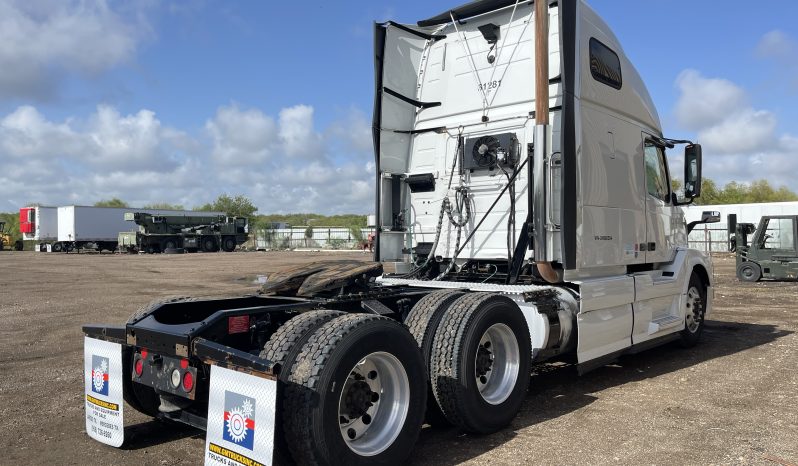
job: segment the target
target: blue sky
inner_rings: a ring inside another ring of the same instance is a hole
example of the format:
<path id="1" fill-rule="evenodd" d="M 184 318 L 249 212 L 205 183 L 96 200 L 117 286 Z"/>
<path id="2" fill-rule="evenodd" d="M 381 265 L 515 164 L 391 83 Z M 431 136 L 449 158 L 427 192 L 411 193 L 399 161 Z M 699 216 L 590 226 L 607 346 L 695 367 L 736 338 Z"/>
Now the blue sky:
<path id="1" fill-rule="evenodd" d="M 411 23 L 456 5 L 446 1 L 397 1 L 297 2 L 246 1 L 118 2 L 114 1 L 0 0 L 0 65 L 0 140 L 0 183 L 6 186 L 7 200 L 0 200 L 0 210 L 12 210 L 29 201 L 51 204 L 89 203 L 116 195 L 134 204 L 163 201 L 193 206 L 213 199 L 222 192 L 247 194 L 266 211 L 369 212 L 372 205 L 372 173 L 369 128 L 373 94 L 372 21 L 390 19 Z M 765 8 L 750 8 L 750 2 L 593 0 L 590 4 L 609 23 L 650 89 L 668 137 L 696 137 L 705 143 L 706 175 L 721 182 L 765 177 L 798 191 L 798 182 L 785 174 L 785 166 L 798 171 L 798 27 L 798 2 L 774 0 Z"/>

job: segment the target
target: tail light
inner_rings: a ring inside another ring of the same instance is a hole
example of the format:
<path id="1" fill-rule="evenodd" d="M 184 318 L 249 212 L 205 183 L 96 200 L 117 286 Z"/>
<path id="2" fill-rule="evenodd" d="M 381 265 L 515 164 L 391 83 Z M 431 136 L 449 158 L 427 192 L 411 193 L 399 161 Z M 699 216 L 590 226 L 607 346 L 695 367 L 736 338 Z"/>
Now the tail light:
<path id="1" fill-rule="evenodd" d="M 179 387 L 181 383 L 181 379 L 180 370 L 178 369 L 174 369 L 171 374 L 171 381 L 172 385 L 175 389 Z"/>
<path id="2" fill-rule="evenodd" d="M 190 371 L 186 371 L 183 375 L 182 382 L 183 388 L 186 392 L 190 392 L 193 388 L 194 384 L 194 377 Z"/>
<path id="3" fill-rule="evenodd" d="M 143 361 L 141 358 L 137 358 L 134 363 L 134 370 L 135 374 L 137 377 L 141 377 L 143 373 Z"/>

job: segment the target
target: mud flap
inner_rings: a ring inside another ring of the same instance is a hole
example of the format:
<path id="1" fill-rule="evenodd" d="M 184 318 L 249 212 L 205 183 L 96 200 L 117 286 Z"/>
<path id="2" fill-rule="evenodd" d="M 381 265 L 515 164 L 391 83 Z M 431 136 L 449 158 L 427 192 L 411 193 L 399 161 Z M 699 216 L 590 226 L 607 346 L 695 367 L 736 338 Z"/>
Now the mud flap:
<path id="1" fill-rule="evenodd" d="M 205 465 L 246 465 L 250 466 L 271 465 L 273 460 L 275 414 L 276 400 L 276 381 L 221 367 L 212 364 L 211 370 L 207 419 L 207 429 L 205 453 Z"/>
<path id="2" fill-rule="evenodd" d="M 124 443 L 123 398 L 123 373 L 122 350 L 121 344 L 84 337 L 84 374 L 85 390 L 84 394 L 85 406 L 86 431 L 89 436 L 98 441 L 118 448 Z"/>

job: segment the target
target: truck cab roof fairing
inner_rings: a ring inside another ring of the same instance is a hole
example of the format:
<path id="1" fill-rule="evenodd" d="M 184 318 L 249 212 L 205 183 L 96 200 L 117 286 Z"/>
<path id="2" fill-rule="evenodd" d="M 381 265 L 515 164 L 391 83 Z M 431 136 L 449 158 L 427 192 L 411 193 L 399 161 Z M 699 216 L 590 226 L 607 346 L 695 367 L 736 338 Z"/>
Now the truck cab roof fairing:
<path id="1" fill-rule="evenodd" d="M 421 27 L 432 26 L 448 23 L 451 21 L 451 15 L 458 19 L 464 19 L 492 11 L 515 4 L 517 0 L 475 0 L 462 5 L 425 20 L 418 21 L 417 25 Z M 534 3 L 528 0 L 524 0 L 528 3 Z"/>

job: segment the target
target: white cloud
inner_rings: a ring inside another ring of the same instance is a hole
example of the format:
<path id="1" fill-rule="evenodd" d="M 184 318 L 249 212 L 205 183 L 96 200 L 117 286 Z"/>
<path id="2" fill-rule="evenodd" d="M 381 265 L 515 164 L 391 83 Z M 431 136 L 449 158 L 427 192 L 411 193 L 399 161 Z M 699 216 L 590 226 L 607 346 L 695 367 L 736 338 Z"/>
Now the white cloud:
<path id="1" fill-rule="evenodd" d="M 252 164 L 265 163 L 271 156 L 277 146 L 277 126 L 272 118 L 255 109 L 241 110 L 236 104 L 219 108 L 214 118 L 206 122 L 205 128 L 210 134 L 214 142 L 213 154 L 217 162 L 224 165 L 234 166 L 242 164 Z"/>
<path id="2" fill-rule="evenodd" d="M 783 31 L 777 30 L 773 30 L 763 35 L 756 48 L 756 53 L 758 57 L 771 62 L 775 67 L 770 73 L 772 81 L 782 84 L 790 94 L 795 95 L 798 91 L 798 41 Z"/>
<path id="3" fill-rule="evenodd" d="M 72 119 L 61 123 L 50 122 L 32 106 L 22 106 L 0 120 L 0 154 L 17 159 L 34 159 L 44 163 L 51 164 L 61 159 L 67 160 L 76 167 L 96 167 L 108 171 L 127 169 L 147 169 L 170 170 L 176 167 L 181 150 L 177 148 L 186 144 L 185 135 L 177 130 L 163 127 L 152 111 L 143 110 L 134 115 L 123 116 L 114 108 L 101 104 L 85 123 Z"/>
<path id="4" fill-rule="evenodd" d="M 321 148 L 321 136 L 314 131 L 313 122 L 313 107 L 305 105 L 298 105 L 281 110 L 279 116 L 279 133 L 285 155 L 312 158 Z"/>
<path id="5" fill-rule="evenodd" d="M 732 113 L 715 124 L 699 132 L 699 138 L 706 147 L 719 154 L 733 154 L 759 152 L 772 149 L 777 146 L 776 133 L 777 121 L 775 115 L 768 111 L 746 108 Z"/>
<path id="6" fill-rule="evenodd" d="M 195 206 L 212 200 L 223 192 L 248 195 L 263 212 L 367 213 L 373 209 L 373 166 L 369 166 L 371 154 L 365 151 L 341 150 L 345 145 L 366 146 L 331 130 L 335 123 L 322 132 L 315 131 L 312 107 L 302 105 L 283 109 L 276 119 L 257 109 L 243 109 L 236 105 L 222 106 L 206 123 L 204 133 L 192 135 L 164 125 L 154 112 L 145 109 L 126 116 L 111 106 L 100 106 L 87 118 L 73 118 L 60 122 L 49 120 L 32 106 L 22 106 L 0 119 L 0 182 L 9 192 L 20 192 L 21 201 L 60 205 L 71 203 L 90 204 L 100 199 L 119 197 L 135 206 L 153 202 L 166 202 Z M 10 210 L 20 206 L 1 206 L 0 210 Z"/>
<path id="7" fill-rule="evenodd" d="M 686 69 L 676 78 L 676 85 L 682 93 L 676 104 L 675 114 L 679 123 L 688 129 L 701 129 L 715 124 L 731 112 L 743 106 L 746 100 L 745 92 L 729 80 L 714 78 L 705 78 L 697 70 Z"/>
<path id="8" fill-rule="evenodd" d="M 134 115 L 121 116 L 115 108 L 107 106 L 99 106 L 96 113 L 90 120 L 86 131 L 88 163 L 94 166 L 115 169 L 135 169 L 169 171 L 178 166 L 179 152 L 171 145 L 172 141 L 181 139 L 182 133 L 173 129 L 165 129 L 152 111 L 142 110 Z"/>
<path id="9" fill-rule="evenodd" d="M 756 48 L 757 55 L 764 58 L 789 59 L 793 59 L 798 53 L 798 44 L 788 35 L 782 31 L 778 30 L 773 30 L 763 35 Z"/>
<path id="10" fill-rule="evenodd" d="M 703 146 L 704 175 L 724 184 L 729 181 L 748 182 L 765 178 L 775 186 L 785 185 L 798 192 L 798 180 L 793 175 L 798 172 L 798 138 L 789 134 L 778 134 L 778 119 L 775 113 L 764 109 L 757 109 L 750 105 L 748 96 L 742 88 L 725 79 L 705 77 L 695 70 L 684 70 L 677 79 L 676 84 L 681 93 L 674 110 L 677 120 L 684 129 L 697 133 L 697 139 Z"/>
<path id="11" fill-rule="evenodd" d="M 103 0 L 1 0 L 0 6 L 0 98 L 29 98 L 41 100 L 52 98 L 57 94 L 59 83 L 67 73 L 77 73 L 84 76 L 92 76 L 132 59 L 140 41 L 149 34 L 149 27 L 135 14 L 124 19 Z"/>
<path id="12" fill-rule="evenodd" d="M 350 108 L 344 117 L 331 125 L 329 131 L 332 136 L 345 142 L 345 149 L 361 152 L 369 152 L 373 151 L 372 131 L 371 122 L 362 111 L 356 108 Z"/>
<path id="13" fill-rule="evenodd" d="M 67 123 L 55 123 L 48 121 L 32 106 L 22 106 L 0 120 L 0 149 L 4 155 L 18 159 L 29 157 L 38 158 L 45 158 L 53 156 L 58 152 L 78 157 L 81 147 L 80 138 Z M 9 169 L 9 164 L 4 164 L 4 169 Z"/>

